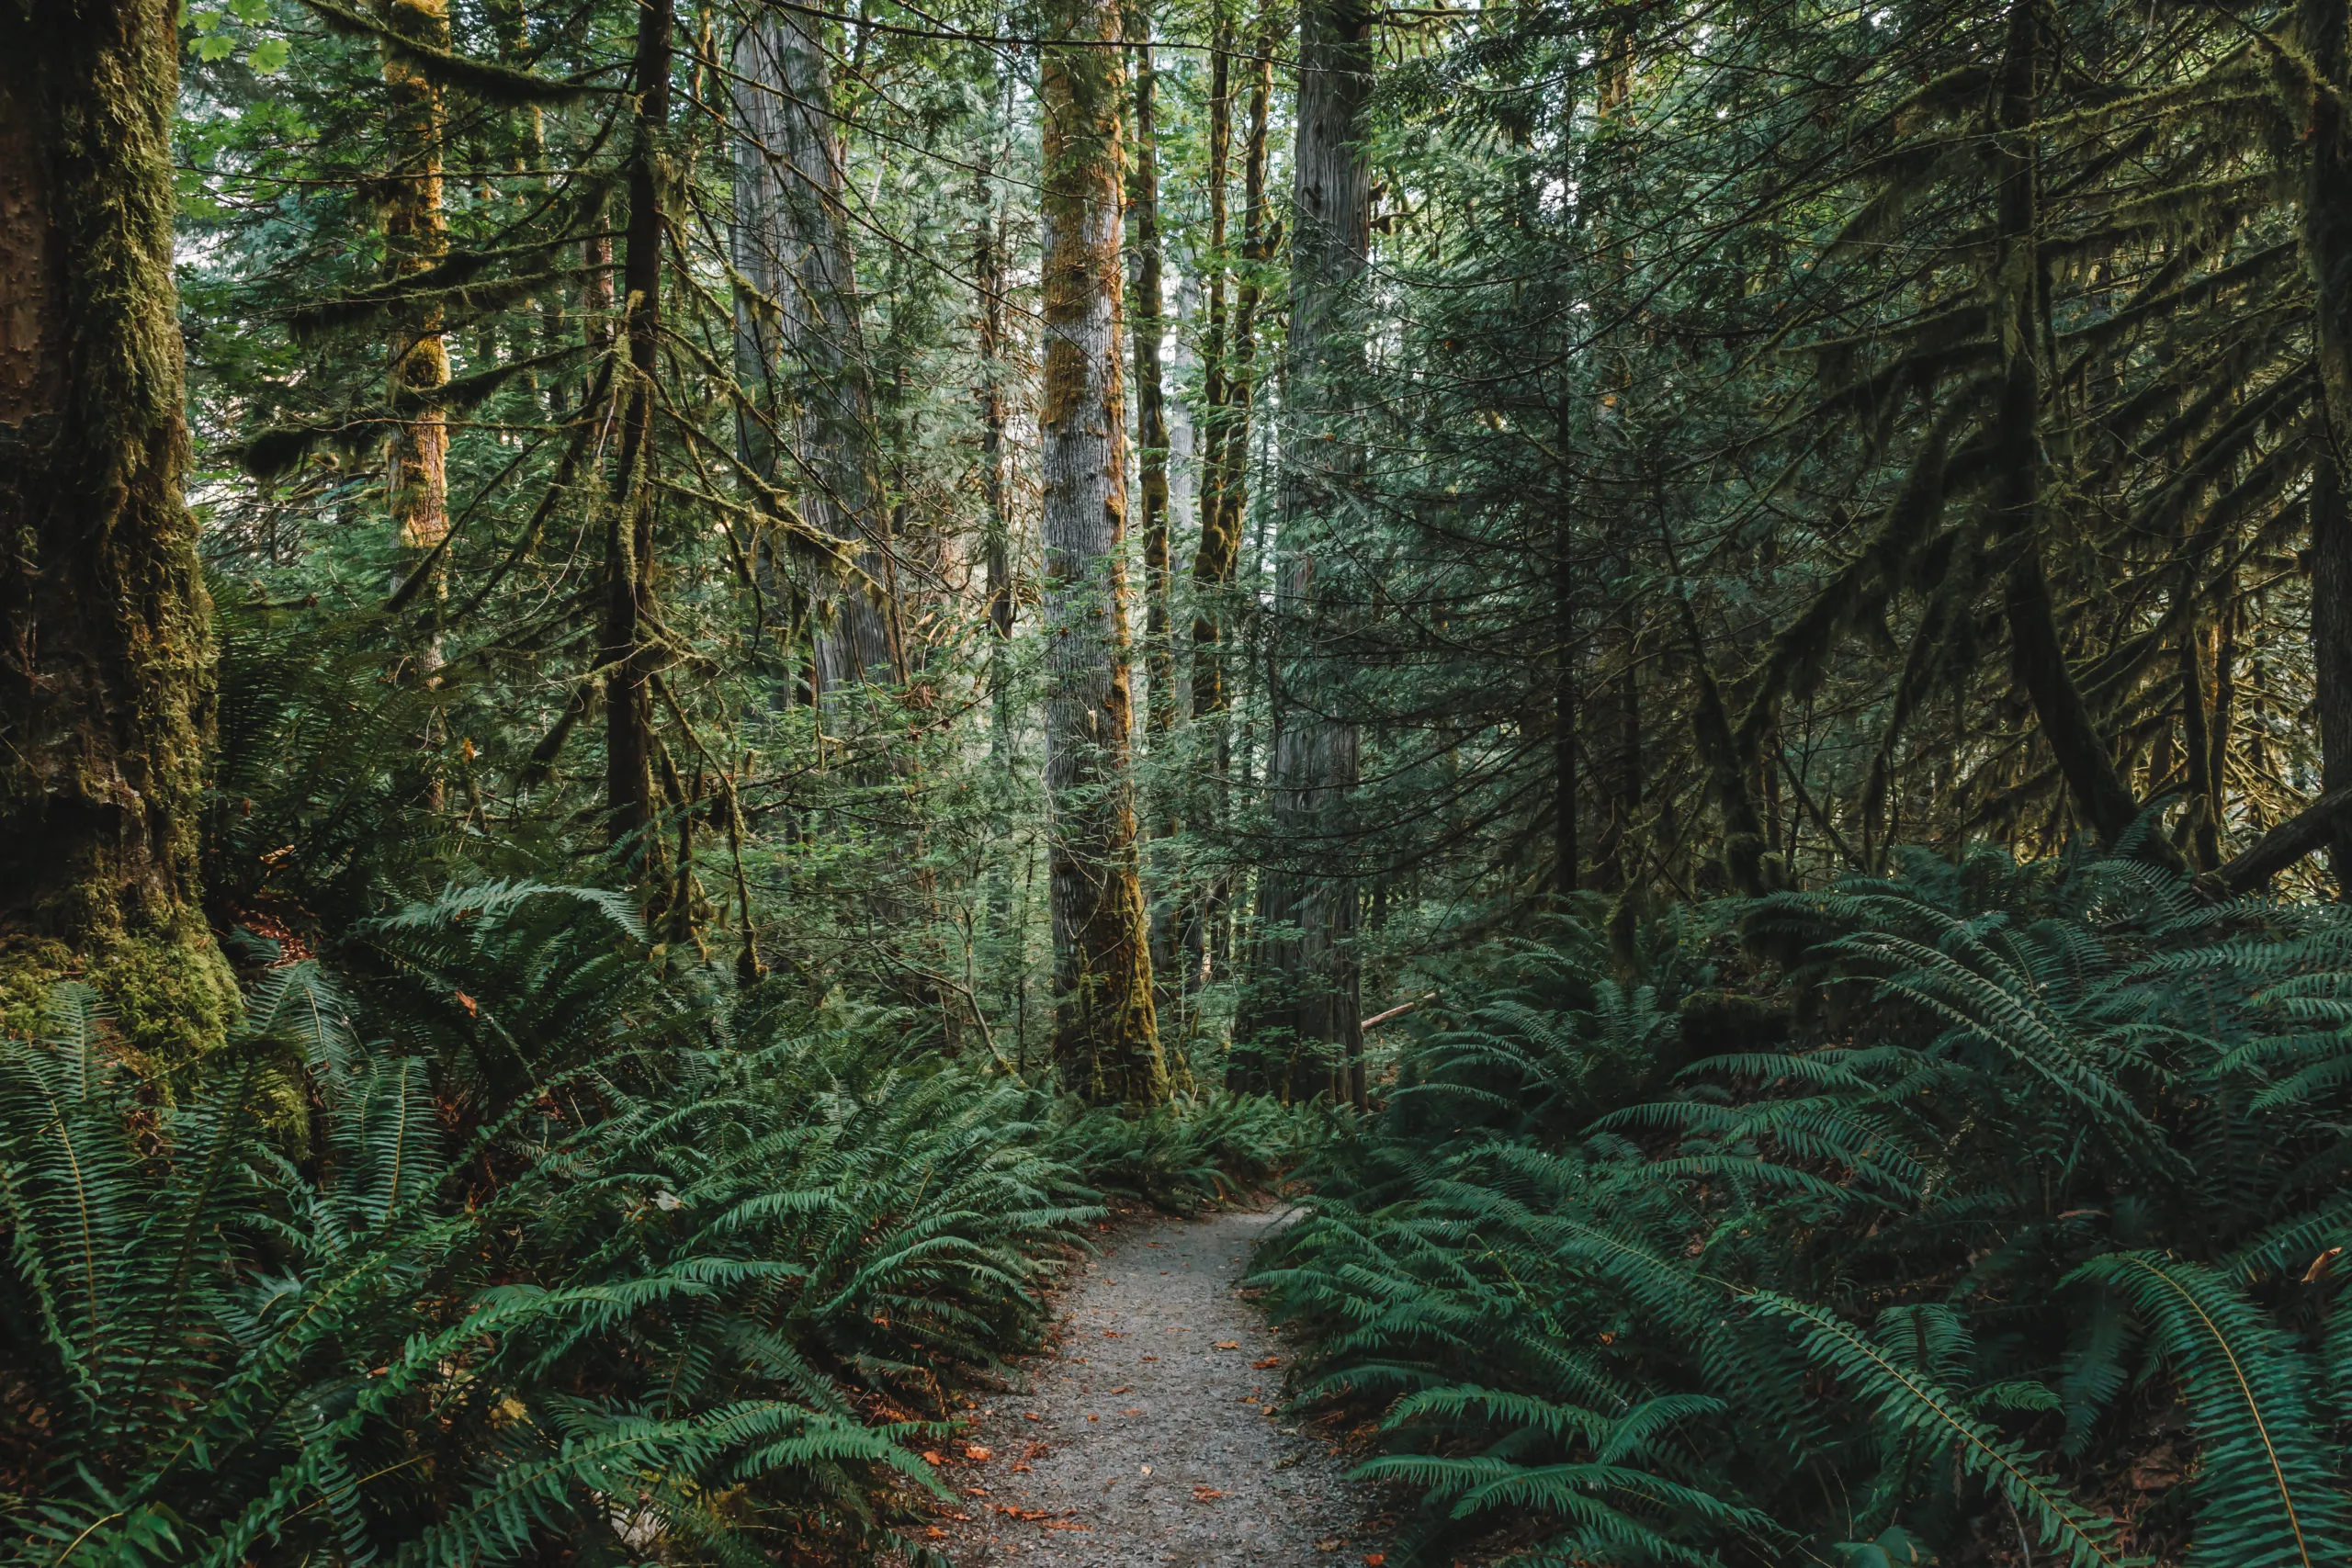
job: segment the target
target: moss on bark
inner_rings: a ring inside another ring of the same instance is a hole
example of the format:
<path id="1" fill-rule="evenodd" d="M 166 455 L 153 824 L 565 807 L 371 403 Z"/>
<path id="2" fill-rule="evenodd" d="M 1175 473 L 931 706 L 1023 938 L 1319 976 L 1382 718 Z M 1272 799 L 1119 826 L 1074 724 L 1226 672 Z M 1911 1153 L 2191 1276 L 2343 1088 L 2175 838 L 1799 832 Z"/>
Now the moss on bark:
<path id="1" fill-rule="evenodd" d="M 0 1010 L 13 1031 L 56 978 L 75 974 L 93 984 L 133 1050 L 158 1058 L 180 1057 L 220 1042 L 237 1007 L 234 981 L 205 926 L 198 901 L 198 820 L 210 727 L 212 649 L 193 520 L 181 498 L 187 454 L 173 259 L 170 128 L 177 87 L 175 9 L 162 0 L 42 0 L 0 11 L 0 310 L 21 324 L 0 358 Z"/>

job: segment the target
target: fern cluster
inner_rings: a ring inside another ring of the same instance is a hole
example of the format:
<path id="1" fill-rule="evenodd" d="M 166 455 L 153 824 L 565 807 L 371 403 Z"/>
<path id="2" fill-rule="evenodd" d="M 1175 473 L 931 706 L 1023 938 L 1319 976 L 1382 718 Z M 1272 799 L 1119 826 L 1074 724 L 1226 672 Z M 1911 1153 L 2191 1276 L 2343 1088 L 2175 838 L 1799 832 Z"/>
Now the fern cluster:
<path id="1" fill-rule="evenodd" d="M 357 932 L 344 973 L 310 960 L 269 968 L 252 994 L 243 1036 L 163 1087 L 121 1070 L 85 990 L 55 993 L 47 1039 L 0 1043 L 0 1292 L 8 1423 L 30 1438 L 2 1450 L 20 1562 L 498 1563 L 560 1545 L 580 1562 L 848 1560 L 903 1544 L 891 1527 L 910 1495 L 935 1484 L 922 1450 L 945 1436 L 956 1379 L 1033 1341 L 1042 1272 L 1102 1210 L 1057 1144 L 1051 1100 L 1019 1085 L 883 1048 L 875 1031 L 790 1035 L 650 980 L 628 907 L 594 891 L 496 884 L 391 913 Z"/>
<path id="2" fill-rule="evenodd" d="M 1484 985 L 1457 992 L 1406 1054 L 1388 1110 L 1330 1145 L 1311 1214 L 1261 1259 L 1261 1282 L 1317 1340 L 1296 1393 L 1383 1406 L 1387 1451 L 1365 1466 L 1422 1496 L 1411 1542 L 1432 1562 L 1477 1538 L 1538 1541 L 1514 1562 L 1886 1563 L 1935 1560 L 2313 1564 L 2351 1557 L 2352 1308 L 2332 1273 L 2352 1218 L 2342 1194 L 2352 919 L 2337 907 L 2203 904 L 2170 874 L 2120 859 L 2023 866 L 1991 853 L 1736 905 L 1640 942 L 1577 926 Z"/>

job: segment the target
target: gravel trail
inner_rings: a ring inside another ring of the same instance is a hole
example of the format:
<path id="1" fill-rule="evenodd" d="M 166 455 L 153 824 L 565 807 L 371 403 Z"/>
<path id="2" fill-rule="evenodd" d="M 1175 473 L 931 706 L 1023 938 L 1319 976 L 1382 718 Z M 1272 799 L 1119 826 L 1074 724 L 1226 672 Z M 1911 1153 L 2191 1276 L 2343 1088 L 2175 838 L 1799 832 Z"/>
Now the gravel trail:
<path id="1" fill-rule="evenodd" d="M 1238 1568 L 1248 1565 L 1360 1564 L 1377 1551 L 1364 1529 L 1368 1501 L 1340 1479 L 1344 1463 L 1279 1408 L 1287 1350 L 1236 1289 L 1253 1245 L 1286 1213 L 1278 1209 L 1134 1222 L 1116 1234 L 1105 1253 L 1072 1273 L 1052 1349 L 1031 1365 L 1027 1392 L 1006 1391 L 983 1401 L 978 1425 L 942 1473 L 962 1496 L 961 1516 L 945 1515 L 933 1544 L 963 1568 Z"/>

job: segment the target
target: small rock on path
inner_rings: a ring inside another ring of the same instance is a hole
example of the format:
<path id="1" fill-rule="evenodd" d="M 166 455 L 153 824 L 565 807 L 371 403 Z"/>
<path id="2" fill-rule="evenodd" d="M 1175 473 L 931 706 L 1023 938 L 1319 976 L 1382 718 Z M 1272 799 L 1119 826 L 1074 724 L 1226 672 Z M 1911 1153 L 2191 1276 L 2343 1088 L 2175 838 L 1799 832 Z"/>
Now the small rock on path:
<path id="1" fill-rule="evenodd" d="M 1287 1212 L 1280 1209 L 1136 1222 L 1116 1235 L 1110 1248 L 1072 1274 L 1056 1349 L 1032 1365 L 1030 1391 L 996 1393 L 941 1477 L 959 1492 L 964 1519 L 943 1518 L 948 1538 L 927 1542 L 967 1568 L 1239 1568 L 1243 1565 L 1359 1564 L 1377 1550 L 1365 1537 L 1366 1499 L 1340 1478 L 1345 1465 L 1280 1408 L 1287 1350 L 1237 1291 L 1252 1247 Z M 989 1453 L 983 1461 L 966 1457 L 974 1444 Z"/>

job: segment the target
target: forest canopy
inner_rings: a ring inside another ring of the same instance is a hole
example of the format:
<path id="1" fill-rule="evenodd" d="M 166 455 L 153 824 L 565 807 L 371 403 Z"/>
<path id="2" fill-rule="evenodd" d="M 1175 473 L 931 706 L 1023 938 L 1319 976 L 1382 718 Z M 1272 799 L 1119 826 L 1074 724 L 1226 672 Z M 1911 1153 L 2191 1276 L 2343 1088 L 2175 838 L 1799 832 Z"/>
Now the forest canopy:
<path id="1" fill-rule="evenodd" d="M 2352 1557 L 2352 6 L 2098 0 L 1516 0 L 1386 8 L 1344 0 L 3 0 L 0 43 L 0 1497 L 26 1562 L 915 1562 L 923 1451 L 1003 1358 L 1038 1343 L 1050 1270 L 1115 1197 L 1182 1210 L 1280 1176 L 1306 1206 L 1260 1258 L 1266 1304 L 1313 1345 L 1289 1396 L 1372 1422 L 1405 1562 L 2316 1563 Z"/>

